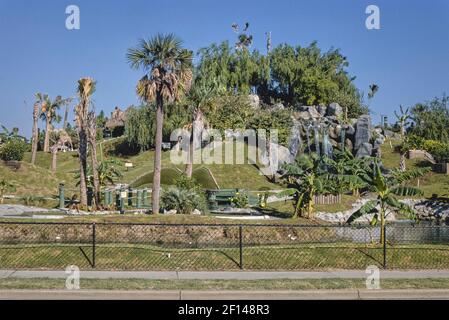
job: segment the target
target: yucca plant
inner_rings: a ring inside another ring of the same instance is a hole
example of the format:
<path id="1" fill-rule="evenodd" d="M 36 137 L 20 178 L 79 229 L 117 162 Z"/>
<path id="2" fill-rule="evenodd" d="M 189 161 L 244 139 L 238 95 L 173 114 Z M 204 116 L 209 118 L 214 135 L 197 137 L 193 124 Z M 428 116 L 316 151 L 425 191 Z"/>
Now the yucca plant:
<path id="1" fill-rule="evenodd" d="M 372 168 L 369 173 L 361 176 L 361 178 L 366 184 L 368 190 L 376 194 L 376 198 L 367 202 L 358 210 L 351 215 L 346 222 L 350 224 L 360 217 L 365 215 L 372 214 L 371 225 L 377 225 L 380 220 L 381 229 L 380 242 L 384 243 L 385 238 L 384 229 L 386 218 L 390 213 L 395 212 L 404 214 L 410 219 L 416 219 L 416 216 L 412 208 L 406 204 L 399 201 L 397 196 L 413 196 L 422 195 L 422 191 L 418 188 L 406 186 L 405 183 L 421 176 L 428 172 L 430 168 L 418 168 L 407 171 L 393 170 L 388 174 L 383 174 L 378 160 L 374 158 Z"/>
<path id="2" fill-rule="evenodd" d="M 167 210 L 176 210 L 178 214 L 190 214 L 196 209 L 202 212 L 206 211 L 205 210 L 205 205 L 204 198 L 197 192 L 193 190 L 185 189 L 174 187 L 169 187 L 168 189 L 163 191 L 161 196 L 161 200 L 163 208 Z"/>

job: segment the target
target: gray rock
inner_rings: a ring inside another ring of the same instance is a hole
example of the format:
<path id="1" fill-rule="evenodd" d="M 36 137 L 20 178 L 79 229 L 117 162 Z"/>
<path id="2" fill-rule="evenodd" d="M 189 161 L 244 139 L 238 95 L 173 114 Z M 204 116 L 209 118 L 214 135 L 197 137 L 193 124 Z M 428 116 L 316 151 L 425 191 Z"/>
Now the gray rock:
<path id="1" fill-rule="evenodd" d="M 343 113 L 343 108 L 337 103 L 333 102 L 328 106 L 326 114 L 328 116 L 333 116 L 338 117 L 342 115 Z"/>
<path id="2" fill-rule="evenodd" d="M 281 110 L 285 109 L 285 106 L 281 103 L 277 103 L 271 106 L 272 111 L 273 110 Z"/>
<path id="3" fill-rule="evenodd" d="M 369 143 L 369 142 L 371 138 L 371 120 L 369 115 L 363 115 L 357 120 L 355 138 L 355 143 L 354 147 L 357 151 L 364 143 Z"/>
<path id="4" fill-rule="evenodd" d="M 360 157 L 359 158 L 367 156 L 371 156 L 372 154 L 373 148 L 371 144 L 367 142 L 366 142 L 362 144 L 361 144 L 358 149 L 356 155 L 356 157 Z"/>
<path id="5" fill-rule="evenodd" d="M 311 116 L 309 112 L 307 111 L 301 111 L 296 113 L 296 118 L 297 116 L 298 120 L 310 120 L 311 118 Z"/>
<path id="6" fill-rule="evenodd" d="M 345 142 L 345 148 L 351 151 L 353 151 L 353 144 L 351 139 L 346 139 Z"/>
<path id="7" fill-rule="evenodd" d="M 346 130 L 345 134 L 349 136 L 351 136 L 355 134 L 355 129 L 352 125 L 348 125 L 346 128 Z"/>
<path id="8" fill-rule="evenodd" d="M 336 128 L 334 127 L 329 127 L 329 132 L 328 130 L 329 137 L 333 139 L 337 139 L 338 137 L 338 133 L 337 135 Z"/>
<path id="9" fill-rule="evenodd" d="M 386 129 L 383 129 L 383 135 L 388 138 L 391 138 L 394 134 L 394 132 L 390 130 Z"/>
<path id="10" fill-rule="evenodd" d="M 251 94 L 248 96 L 249 102 L 249 104 L 254 108 L 259 108 L 260 106 L 260 99 L 258 95 L 256 94 Z"/>
<path id="11" fill-rule="evenodd" d="M 308 111 L 312 118 L 317 118 L 321 117 L 321 115 L 314 106 L 310 106 L 308 110 Z"/>
<path id="12" fill-rule="evenodd" d="M 319 112 L 321 116 L 325 116 L 327 111 L 327 106 L 323 105 L 320 105 L 316 107 L 317 111 Z"/>

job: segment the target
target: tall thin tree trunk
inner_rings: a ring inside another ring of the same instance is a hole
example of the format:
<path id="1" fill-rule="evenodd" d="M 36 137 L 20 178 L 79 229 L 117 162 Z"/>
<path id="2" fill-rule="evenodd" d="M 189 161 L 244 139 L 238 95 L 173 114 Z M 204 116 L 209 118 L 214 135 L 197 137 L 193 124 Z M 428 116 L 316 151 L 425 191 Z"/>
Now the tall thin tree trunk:
<path id="1" fill-rule="evenodd" d="M 199 141 L 201 141 L 201 132 L 203 128 L 203 122 L 202 124 L 203 118 L 202 120 L 203 116 L 201 109 L 196 109 L 194 113 L 192 124 L 190 139 L 189 150 L 189 154 L 188 161 L 186 165 L 185 173 L 188 178 L 191 178 L 193 173 L 193 165 L 195 149 L 197 147 L 197 143 L 194 142 L 198 140 L 198 134 L 199 136 Z"/>
<path id="2" fill-rule="evenodd" d="M 58 147 L 59 146 L 55 145 L 51 148 L 52 157 L 52 161 L 51 168 L 52 173 L 56 173 L 57 167 L 57 157 Z"/>
<path id="3" fill-rule="evenodd" d="M 87 138 L 86 133 L 83 127 L 79 129 L 79 146 L 78 151 L 80 163 L 80 205 L 85 208 L 87 205 L 87 183 L 86 179 L 87 175 Z"/>
<path id="4" fill-rule="evenodd" d="M 31 164 L 33 165 L 35 164 L 37 151 L 38 145 L 38 129 L 39 109 L 39 104 L 35 103 L 34 105 L 33 116 L 33 120 L 32 139 L 32 149 Z"/>
<path id="5" fill-rule="evenodd" d="M 100 208 L 101 205 L 100 200 L 100 185 L 98 171 L 98 165 L 96 145 L 96 119 L 95 114 L 93 111 L 89 113 L 88 120 L 88 130 L 89 134 L 88 138 L 91 149 L 92 175 L 93 173 L 94 196 L 96 208 Z"/>
<path id="6" fill-rule="evenodd" d="M 162 140 L 163 120 L 164 116 L 163 105 L 163 99 L 160 93 L 157 93 L 156 128 L 155 147 L 154 170 L 153 178 L 152 195 L 152 211 L 154 215 L 159 213 L 160 206 L 159 202 L 160 194 L 161 167 Z"/>
<path id="7" fill-rule="evenodd" d="M 50 128 L 51 122 L 50 117 L 47 113 L 46 122 L 46 124 L 44 144 L 44 152 L 49 152 L 49 146 L 50 132 Z"/>
<path id="8" fill-rule="evenodd" d="M 66 105 L 63 124 L 63 129 L 66 130 L 67 128 L 68 114 L 68 110 L 69 106 L 67 105 Z"/>

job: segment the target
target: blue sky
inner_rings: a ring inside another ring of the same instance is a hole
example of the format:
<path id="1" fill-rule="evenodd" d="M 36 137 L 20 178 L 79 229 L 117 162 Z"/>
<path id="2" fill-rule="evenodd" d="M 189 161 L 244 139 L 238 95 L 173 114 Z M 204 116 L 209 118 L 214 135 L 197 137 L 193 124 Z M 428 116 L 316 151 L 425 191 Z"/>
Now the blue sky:
<path id="1" fill-rule="evenodd" d="M 0 89 L 0 123 L 9 127 L 17 126 L 28 136 L 31 130 L 33 96 L 34 92 L 45 92 L 51 95 L 75 96 L 76 81 L 83 76 L 90 76 L 97 80 L 97 90 L 94 96 L 95 108 L 110 113 L 116 105 L 123 107 L 138 103 L 134 88 L 142 73 L 129 68 L 125 57 L 127 49 L 135 45 L 139 38 L 151 36 L 159 32 L 173 32 L 183 39 L 186 47 L 193 50 L 224 40 L 235 41 L 235 35 L 230 26 L 234 21 L 241 24 L 248 21 L 255 40 L 253 47 L 265 52 L 265 31 L 272 31 L 273 46 L 283 43 L 307 45 L 315 39 L 322 49 L 339 48 L 349 61 L 349 72 L 357 77 L 356 86 L 366 92 L 369 84 L 376 83 L 381 87 L 371 106 L 374 122 L 378 122 L 381 113 L 386 113 L 393 121 L 393 111 L 401 104 L 407 106 L 449 92 L 449 0 L 418 1 L 414 0 L 316 0 L 312 1 L 288 0 L 228 0 L 224 1 L 202 0 L 173 0 L 167 1 L 131 0 L 124 1 L 88 0 L 39 0 L 0 0 Z M 81 29 L 69 31 L 65 27 L 66 14 L 64 9 L 71 4 L 79 5 L 81 13 Z M 380 7 L 381 30 L 367 30 L 365 26 L 365 9 L 370 3 Z"/>

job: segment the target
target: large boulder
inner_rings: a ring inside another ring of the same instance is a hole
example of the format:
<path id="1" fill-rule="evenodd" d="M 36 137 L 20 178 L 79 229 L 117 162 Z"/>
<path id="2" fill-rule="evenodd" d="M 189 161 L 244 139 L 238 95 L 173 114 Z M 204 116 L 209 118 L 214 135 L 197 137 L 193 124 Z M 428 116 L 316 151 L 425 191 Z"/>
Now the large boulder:
<path id="1" fill-rule="evenodd" d="M 327 109 L 326 116 L 334 116 L 338 118 L 339 117 L 343 114 L 343 108 L 337 103 L 334 102 L 330 104 Z"/>
<path id="2" fill-rule="evenodd" d="M 320 115 L 324 117 L 326 114 L 327 110 L 327 106 L 323 105 L 320 105 L 316 107 L 316 109 L 320 114 Z"/>
<path id="3" fill-rule="evenodd" d="M 366 142 L 361 144 L 357 151 L 356 156 L 357 157 L 359 158 L 367 156 L 371 156 L 373 151 L 373 145 L 372 147 L 371 143 L 366 143 Z"/>
<path id="4" fill-rule="evenodd" d="M 254 108 L 259 108 L 260 106 L 260 99 L 258 95 L 256 94 L 250 94 L 249 96 L 248 94 L 249 104 Z"/>
<path id="5" fill-rule="evenodd" d="M 371 138 L 371 120 L 369 115 L 363 115 L 357 120 L 355 138 L 355 143 L 354 147 L 357 151 L 364 143 L 369 143 L 369 142 Z"/>

